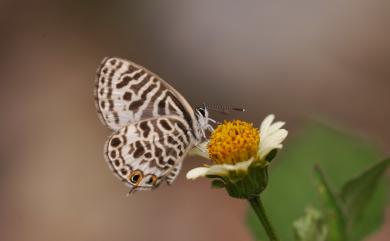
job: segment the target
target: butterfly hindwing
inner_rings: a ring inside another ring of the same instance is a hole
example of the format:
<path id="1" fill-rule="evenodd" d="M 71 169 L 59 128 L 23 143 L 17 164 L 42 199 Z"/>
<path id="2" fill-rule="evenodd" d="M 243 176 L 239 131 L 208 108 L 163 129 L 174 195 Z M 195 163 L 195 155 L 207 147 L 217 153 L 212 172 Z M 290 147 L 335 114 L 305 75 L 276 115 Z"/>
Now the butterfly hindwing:
<path id="1" fill-rule="evenodd" d="M 106 158 L 110 166 L 119 178 L 132 188 L 140 190 L 144 189 L 149 190 L 155 188 L 165 179 L 169 184 L 173 181 L 179 171 L 183 158 L 191 147 L 192 149 L 194 143 L 192 134 L 188 131 L 190 128 L 187 122 L 182 117 L 171 115 L 146 119 L 130 124 L 120 129 L 113 134 L 106 143 L 105 152 Z"/>
<path id="2" fill-rule="evenodd" d="M 174 182 L 178 175 L 180 171 L 182 166 L 182 162 L 177 163 L 174 167 L 173 167 L 168 175 L 167 174 L 166 180 L 169 185 L 170 185 Z"/>
<path id="3" fill-rule="evenodd" d="M 178 115 L 184 118 L 187 122 L 191 123 L 194 119 L 194 112 L 188 103 L 182 95 L 166 82 L 158 76 L 145 68 L 130 61 L 119 58 L 109 57 L 104 59 L 97 72 L 95 91 L 95 102 L 100 118 L 105 125 L 113 130 L 117 130 L 129 124 L 143 119 L 160 116 L 173 115 Z"/>

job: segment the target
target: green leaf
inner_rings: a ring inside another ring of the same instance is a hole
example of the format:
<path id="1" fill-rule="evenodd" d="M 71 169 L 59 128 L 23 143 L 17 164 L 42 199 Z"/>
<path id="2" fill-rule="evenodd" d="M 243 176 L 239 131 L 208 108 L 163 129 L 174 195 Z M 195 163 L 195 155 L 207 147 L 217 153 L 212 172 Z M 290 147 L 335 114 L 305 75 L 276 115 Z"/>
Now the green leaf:
<path id="1" fill-rule="evenodd" d="M 322 198 L 325 205 L 325 210 L 327 221 L 328 230 L 329 234 L 328 233 L 329 240 L 336 241 L 342 241 L 347 240 L 346 227 L 346 219 L 344 203 L 340 199 L 331 186 L 324 173 L 320 166 L 316 165 L 314 170 L 319 183 L 318 190 L 319 193 Z"/>
<path id="2" fill-rule="evenodd" d="M 284 241 L 294 240 L 294 232 L 291 224 L 300 217 L 305 207 L 309 205 L 320 207 L 321 203 L 321 197 L 318 193 L 316 182 L 312 169 L 317 162 L 328 175 L 335 190 L 341 190 L 342 186 L 353 176 L 360 172 L 379 158 L 377 150 L 370 144 L 339 130 L 317 122 L 307 125 L 300 133 L 291 133 L 284 146 L 270 166 L 268 187 L 262 194 L 263 203 L 279 238 Z M 358 236 L 359 240 L 378 229 L 382 222 L 383 215 L 386 202 L 386 185 L 380 180 L 378 187 L 363 213 L 364 217 L 359 224 Z M 257 240 L 267 240 L 259 222 L 253 212 L 249 211 L 247 222 Z"/>
<path id="3" fill-rule="evenodd" d="M 346 210 L 347 218 L 349 222 L 348 228 L 348 232 L 353 240 L 358 240 L 361 235 L 357 226 L 361 220 L 366 218 L 363 215 L 364 211 L 369 203 L 374 193 L 377 189 L 378 183 L 390 163 L 390 159 L 386 159 L 374 165 L 346 183 L 343 187 L 341 193 L 341 198 L 345 204 Z"/>
<path id="4" fill-rule="evenodd" d="M 296 240 L 301 241 L 323 241 L 327 240 L 327 236 L 328 232 L 325 222 L 324 217 L 320 210 L 318 210 L 312 207 L 308 207 L 305 211 L 305 216 L 298 219 L 293 224 Z"/>

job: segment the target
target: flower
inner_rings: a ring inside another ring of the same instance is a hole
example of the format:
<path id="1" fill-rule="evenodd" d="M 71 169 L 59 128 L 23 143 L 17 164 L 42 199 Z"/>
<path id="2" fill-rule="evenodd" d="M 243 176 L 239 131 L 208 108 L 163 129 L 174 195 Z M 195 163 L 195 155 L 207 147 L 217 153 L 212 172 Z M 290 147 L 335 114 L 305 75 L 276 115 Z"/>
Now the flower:
<path id="1" fill-rule="evenodd" d="M 208 153 L 210 158 L 214 163 L 219 164 L 236 164 L 247 160 L 251 157 L 256 155 L 258 149 L 260 136 L 259 135 L 259 131 L 256 127 L 255 129 L 252 124 L 238 120 L 233 121 L 226 121 L 222 124 L 218 126 L 212 134 L 210 140 L 208 144 Z"/>
<path id="2" fill-rule="evenodd" d="M 268 165 L 276 154 L 276 150 L 282 148 L 282 143 L 288 134 L 287 130 L 283 129 L 285 122 L 277 122 L 273 123 L 275 115 L 268 115 L 261 123 L 260 129 L 254 128 L 252 124 L 240 120 L 230 121 L 226 121 L 218 126 L 212 133 L 209 141 L 196 146 L 192 153 L 199 154 L 212 160 L 215 165 L 200 167 L 190 170 L 187 174 L 187 179 L 195 179 L 201 177 L 212 178 L 212 186 L 216 188 L 225 188 L 229 195 L 234 198 L 244 199 L 248 200 L 262 224 L 270 240 L 278 240 L 270 222 L 265 213 L 263 205 L 260 198 L 260 194 L 264 191 L 268 183 Z"/>
<path id="3" fill-rule="evenodd" d="M 195 168 L 189 171 L 186 175 L 187 179 L 195 179 L 201 177 L 220 177 L 233 176 L 238 178 L 247 173 L 250 166 L 255 164 L 262 167 L 266 167 L 273 157 L 272 150 L 281 149 L 283 140 L 287 137 L 288 131 L 282 128 L 285 123 L 280 121 L 273 123 L 275 116 L 271 114 L 266 117 L 262 122 L 259 130 L 253 127 L 252 124 L 242 121 L 228 121 L 218 126 L 212 134 L 209 143 L 203 143 L 199 149 L 205 151 L 207 144 L 208 156 L 216 165 Z"/>

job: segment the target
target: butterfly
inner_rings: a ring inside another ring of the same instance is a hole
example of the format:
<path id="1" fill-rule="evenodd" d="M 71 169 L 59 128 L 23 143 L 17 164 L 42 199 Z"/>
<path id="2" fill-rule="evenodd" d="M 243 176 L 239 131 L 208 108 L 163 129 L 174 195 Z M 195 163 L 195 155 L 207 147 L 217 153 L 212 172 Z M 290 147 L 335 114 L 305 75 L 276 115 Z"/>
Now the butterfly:
<path id="1" fill-rule="evenodd" d="M 145 68 L 130 61 L 115 57 L 107 57 L 102 62 L 97 71 L 94 94 L 96 107 L 100 118 L 103 124 L 114 132 L 105 144 L 104 151 L 105 158 L 111 169 L 130 189 L 129 193 L 141 190 L 151 190 L 157 188 L 164 180 L 170 185 L 179 174 L 183 160 L 190 151 L 206 139 L 206 132 L 213 129 L 209 122 L 214 122 L 210 118 L 206 106 L 193 109 L 182 95 L 170 85 L 155 74 Z"/>

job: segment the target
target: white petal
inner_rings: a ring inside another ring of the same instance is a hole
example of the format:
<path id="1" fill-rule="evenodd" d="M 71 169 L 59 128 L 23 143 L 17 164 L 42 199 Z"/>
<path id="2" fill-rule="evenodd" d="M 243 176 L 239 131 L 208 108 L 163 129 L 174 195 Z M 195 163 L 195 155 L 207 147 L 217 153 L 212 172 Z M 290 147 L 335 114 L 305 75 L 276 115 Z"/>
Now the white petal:
<path id="1" fill-rule="evenodd" d="M 287 131 L 283 129 L 281 129 L 271 135 L 267 136 L 267 138 L 265 140 L 266 143 L 263 143 L 269 146 L 279 145 L 287 136 Z"/>
<path id="2" fill-rule="evenodd" d="M 200 177 L 204 177 L 206 174 L 209 168 L 207 167 L 198 167 L 193 169 L 188 172 L 187 171 L 186 178 L 188 179 L 192 179 L 192 180 L 197 178 Z"/>
<path id="3" fill-rule="evenodd" d="M 273 114 L 271 114 L 267 116 L 262 122 L 260 128 L 260 133 L 265 132 L 266 132 L 267 128 L 268 129 L 275 117 Z"/>
<path id="4" fill-rule="evenodd" d="M 213 165 L 209 167 L 201 167 L 195 168 L 191 170 L 186 174 L 186 178 L 189 179 L 196 179 L 200 177 L 204 177 L 208 175 L 227 176 L 230 170 L 234 169 L 233 165 L 230 165 L 224 164 L 222 165 Z"/>
<path id="5" fill-rule="evenodd" d="M 229 171 L 233 170 L 234 169 L 233 165 L 223 164 L 221 165 L 214 165 L 209 168 L 206 175 L 211 175 L 224 176 L 228 175 Z"/>
<path id="6" fill-rule="evenodd" d="M 288 134 L 288 131 L 284 129 L 279 130 L 277 133 L 276 132 L 273 136 L 273 139 L 276 141 L 274 142 L 281 143 L 284 141 Z"/>
<path id="7" fill-rule="evenodd" d="M 280 122 L 276 122 L 271 125 L 268 130 L 268 133 L 271 134 L 276 132 L 282 128 L 285 124 L 285 122 L 278 121 Z"/>
<path id="8" fill-rule="evenodd" d="M 249 159 L 249 160 L 235 164 L 223 164 L 213 165 L 209 167 L 201 167 L 195 168 L 189 171 L 186 175 L 187 179 L 195 179 L 200 177 L 204 177 L 208 175 L 225 176 L 226 176 L 232 171 L 247 171 L 248 168 L 253 161 L 254 160 L 253 158 Z"/>
<path id="9" fill-rule="evenodd" d="M 263 131 L 260 131 L 260 139 L 264 139 L 271 135 L 280 130 L 280 128 L 284 126 L 285 124 L 285 122 L 279 122 L 281 121 L 274 123 L 268 126 L 263 128 Z"/>
<path id="10" fill-rule="evenodd" d="M 254 158 L 252 158 L 248 160 L 243 162 L 238 162 L 240 163 L 235 164 L 235 170 L 237 170 L 246 171 L 252 162 L 253 162 Z"/>
<path id="11" fill-rule="evenodd" d="M 273 149 L 278 149 L 282 148 L 282 144 L 281 144 L 288 134 L 288 131 L 284 129 L 280 129 L 284 126 L 285 123 L 280 121 L 273 123 L 272 122 L 274 119 L 274 115 L 268 115 L 264 120 L 261 125 L 260 129 L 260 139 L 258 155 L 259 155 L 260 159 L 262 159 L 268 155 Z"/>

